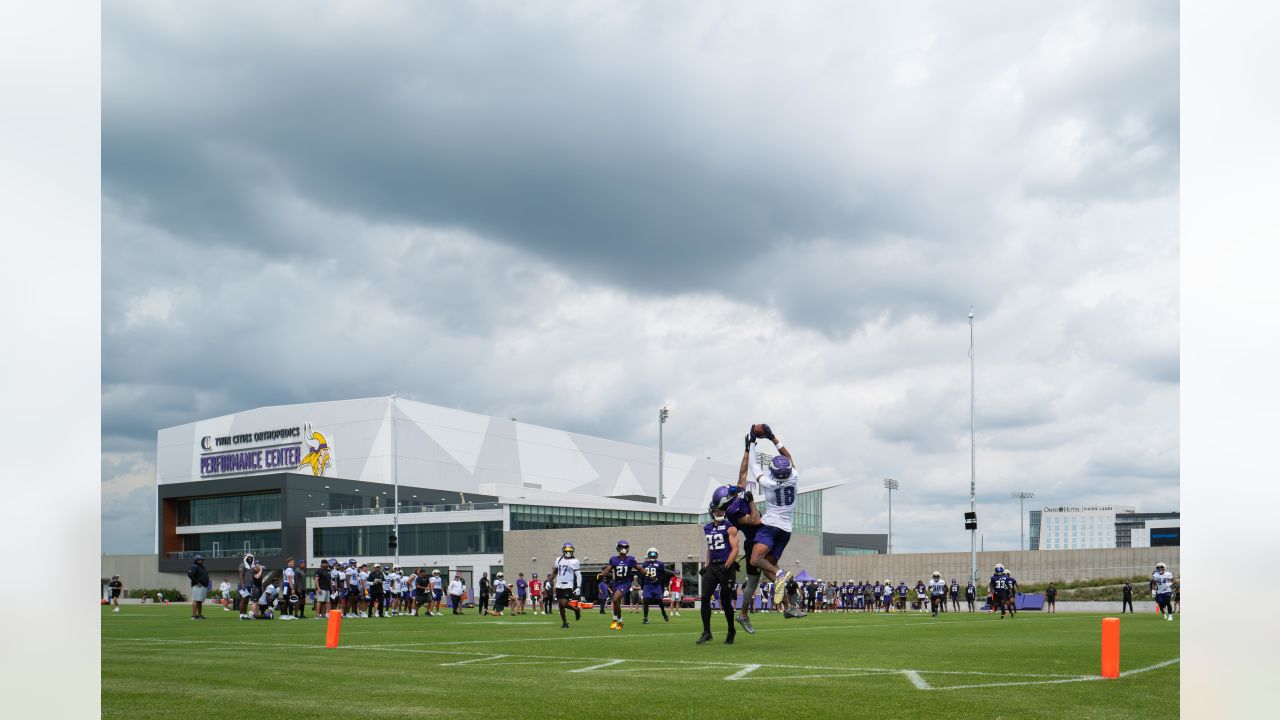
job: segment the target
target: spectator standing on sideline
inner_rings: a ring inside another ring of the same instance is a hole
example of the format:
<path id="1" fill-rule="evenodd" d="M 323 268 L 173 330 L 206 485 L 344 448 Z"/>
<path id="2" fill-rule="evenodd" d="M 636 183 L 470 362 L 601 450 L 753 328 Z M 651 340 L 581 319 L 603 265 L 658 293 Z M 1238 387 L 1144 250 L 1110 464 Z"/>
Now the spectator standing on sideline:
<path id="1" fill-rule="evenodd" d="M 462 598 L 464 590 L 464 585 L 460 571 L 459 571 L 449 583 L 448 591 L 452 610 L 452 614 L 461 615 Z"/>
<path id="2" fill-rule="evenodd" d="M 682 602 L 684 584 L 683 579 L 679 573 L 672 575 L 669 587 L 670 597 L 670 609 L 673 615 L 679 616 L 679 612 Z"/>
<path id="3" fill-rule="evenodd" d="M 477 605 L 478 613 L 482 615 L 485 614 L 488 608 L 491 588 L 488 573 L 484 572 L 479 582 L 479 595 Z"/>
<path id="4" fill-rule="evenodd" d="M 1126 606 L 1130 614 L 1134 614 L 1133 605 L 1133 592 L 1131 583 L 1127 582 L 1123 586 L 1122 615 L 1125 611 Z"/>
<path id="5" fill-rule="evenodd" d="M 110 589 L 111 601 L 113 608 L 112 613 L 119 613 L 119 600 L 123 587 L 118 575 L 113 575 L 108 585 Z"/>
<path id="6" fill-rule="evenodd" d="M 187 574 L 191 582 L 192 612 L 192 619 L 206 619 L 203 615 L 203 603 L 206 598 L 208 590 L 211 586 L 210 576 L 204 565 L 204 558 L 198 554 L 194 557 L 192 566 L 188 569 Z"/>
<path id="7" fill-rule="evenodd" d="M 372 618 L 376 609 L 377 617 L 384 618 L 384 600 L 386 577 L 380 563 L 375 563 L 372 570 L 366 579 L 369 595 L 368 617 Z"/>
<path id="8" fill-rule="evenodd" d="M 1051 613 L 1056 613 L 1056 601 L 1057 589 L 1051 581 L 1046 590 L 1047 611 Z"/>
<path id="9" fill-rule="evenodd" d="M 221 597 L 224 611 L 230 612 L 229 605 L 232 597 L 231 594 L 229 580 L 225 575 L 220 584 L 219 590 Z"/>
<path id="10" fill-rule="evenodd" d="M 524 576 L 523 572 L 518 572 L 518 576 L 515 583 L 516 591 L 516 606 L 512 614 L 525 614 L 526 601 L 528 590 L 528 583 Z"/>
<path id="11" fill-rule="evenodd" d="M 602 577 L 599 581 L 597 586 L 598 598 L 597 604 L 599 608 L 599 614 L 606 614 L 605 606 L 609 601 L 609 589 L 608 584 Z"/>
<path id="12" fill-rule="evenodd" d="M 541 614 L 542 610 L 542 593 L 543 589 L 541 580 L 539 580 L 538 573 L 533 572 L 529 584 L 530 605 L 532 605 L 534 615 Z"/>
<path id="13" fill-rule="evenodd" d="M 316 613 L 319 618 L 327 617 L 330 594 L 332 586 L 332 580 L 331 569 L 327 558 L 321 560 L 321 565 L 315 576 L 316 588 Z"/>

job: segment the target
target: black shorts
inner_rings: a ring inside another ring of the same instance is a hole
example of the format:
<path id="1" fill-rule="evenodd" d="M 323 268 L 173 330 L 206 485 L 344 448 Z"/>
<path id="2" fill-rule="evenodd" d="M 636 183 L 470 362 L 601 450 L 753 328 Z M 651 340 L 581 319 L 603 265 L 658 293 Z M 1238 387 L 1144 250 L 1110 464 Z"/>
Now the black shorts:
<path id="1" fill-rule="evenodd" d="M 574 592 L 572 588 L 555 588 L 555 598 L 559 600 L 571 600 L 574 596 Z"/>

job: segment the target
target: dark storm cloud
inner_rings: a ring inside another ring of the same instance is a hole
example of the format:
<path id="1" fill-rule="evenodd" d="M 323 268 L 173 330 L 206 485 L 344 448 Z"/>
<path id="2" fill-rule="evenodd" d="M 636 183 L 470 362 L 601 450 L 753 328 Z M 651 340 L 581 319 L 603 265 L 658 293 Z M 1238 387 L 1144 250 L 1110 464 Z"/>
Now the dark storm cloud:
<path id="1" fill-rule="evenodd" d="M 690 30 L 659 20 L 669 10 L 611 7 L 583 15 L 501 11 L 460 5 L 415 7 L 411 15 L 343 25 L 335 19 L 252 12 L 167 17 L 164 22 L 124 9 L 107 14 L 104 61 L 108 92 L 104 93 L 104 187 L 113 195 L 144 198 L 151 219 L 188 237 L 299 256 L 298 237 L 274 223 L 272 197 L 281 183 L 314 202 L 362 217 L 470 230 L 610 282 L 655 293 L 704 287 L 749 298 L 739 277 L 750 260 L 769 256 L 774 270 L 801 273 L 816 241 L 850 252 L 908 237 L 951 246 L 952 270 L 965 271 L 992 231 L 991 205 L 1013 180 L 985 184 L 1003 171 L 1025 174 L 1028 191 L 1078 195 L 1167 191 L 1176 165 L 1176 75 L 1166 71 L 1176 52 L 1176 12 L 1140 11 L 1151 24 L 1135 47 L 1089 55 L 1065 71 L 1036 56 L 1043 46 L 1089 32 L 1126 36 L 1127 22 L 1112 30 L 1098 17 L 1081 30 L 1068 18 L 1015 16 L 1001 32 L 1023 32 L 1026 38 L 983 51 L 964 31 L 984 24 L 929 11 L 924 20 L 958 22 L 931 39 L 915 18 L 886 13 L 882 22 L 903 36 L 859 51 L 859 12 L 845 10 L 830 21 L 854 34 L 844 46 L 825 33 L 795 61 L 787 30 L 765 30 L 756 48 L 717 35 L 724 18 L 692 12 Z M 901 313 L 1002 297 L 996 286 L 982 283 L 938 285 L 926 274 L 901 286 L 849 282 L 851 272 L 809 273 L 803 292 L 776 300 L 793 320 L 831 329 L 854 327 L 889 306 Z M 983 81 L 1011 67 L 1024 67 L 1017 103 L 1004 99 L 1013 135 L 963 133 L 987 111 L 969 108 Z M 1013 152 L 1063 121 L 1086 149 L 1082 166 L 1061 172 L 1021 166 Z M 896 87 L 886 76 L 896 61 L 916 54 L 934 75 L 923 94 Z M 1146 164 L 1129 160 L 1146 147 L 1154 158 Z M 790 63 L 801 65 L 798 79 L 782 72 Z M 846 296 L 849 285 L 867 287 L 863 296 Z M 935 152 L 954 142 L 946 163 Z"/>

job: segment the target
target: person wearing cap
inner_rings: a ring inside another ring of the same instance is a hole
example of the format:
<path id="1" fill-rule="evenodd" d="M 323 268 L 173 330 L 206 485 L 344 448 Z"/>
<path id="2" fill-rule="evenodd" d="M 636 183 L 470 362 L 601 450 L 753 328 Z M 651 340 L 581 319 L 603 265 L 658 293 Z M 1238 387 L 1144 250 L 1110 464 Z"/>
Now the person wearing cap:
<path id="1" fill-rule="evenodd" d="M 464 585 L 460 571 L 459 571 L 449 583 L 448 590 L 452 614 L 457 615 L 461 615 L 462 598 L 464 590 Z"/>
<path id="2" fill-rule="evenodd" d="M 420 567 L 416 572 L 416 576 L 414 580 L 414 604 L 412 610 L 412 616 L 417 617 L 418 608 L 427 608 L 429 613 L 430 581 L 425 569 Z"/>
<path id="3" fill-rule="evenodd" d="M 192 567 L 188 569 L 187 574 L 191 582 L 192 612 L 192 619 L 207 619 L 203 616 L 202 607 L 208 591 L 211 586 L 210 576 L 204 565 L 204 558 L 198 554 L 194 556 Z"/>
<path id="4" fill-rule="evenodd" d="M 383 607 L 384 587 L 386 579 L 380 563 L 375 563 L 372 570 L 368 575 L 366 581 L 369 592 L 369 605 L 368 614 L 372 618 L 376 609 L 378 618 L 385 618 Z"/>
<path id="5" fill-rule="evenodd" d="M 538 573 L 533 572 L 529 584 L 529 588 L 530 604 L 532 605 L 534 615 L 541 614 L 542 610 L 542 584 L 538 577 Z"/>
<path id="6" fill-rule="evenodd" d="M 301 619 L 305 619 L 305 610 L 308 604 L 307 587 L 306 564 L 304 560 L 299 560 L 296 567 L 296 571 L 297 591 L 298 599 L 296 603 L 297 618 Z"/>
<path id="7" fill-rule="evenodd" d="M 318 618 L 327 617 L 329 601 L 332 585 L 332 571 L 328 559 L 322 558 L 319 570 L 315 573 L 316 593 L 316 614 Z"/>
<path id="8" fill-rule="evenodd" d="M 112 610 L 113 613 L 119 613 L 119 600 L 123 587 L 118 575 L 113 575 L 108 585 L 110 591 Z"/>

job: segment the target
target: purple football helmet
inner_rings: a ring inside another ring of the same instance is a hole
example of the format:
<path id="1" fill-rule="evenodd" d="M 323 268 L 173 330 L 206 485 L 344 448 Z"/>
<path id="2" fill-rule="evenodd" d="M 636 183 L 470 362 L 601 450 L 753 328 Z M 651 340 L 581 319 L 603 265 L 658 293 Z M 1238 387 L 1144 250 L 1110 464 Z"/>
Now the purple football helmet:
<path id="1" fill-rule="evenodd" d="M 790 460 L 784 455 L 778 455 L 773 458 L 770 468 L 770 471 L 773 477 L 778 480 L 784 480 L 790 477 L 792 473 L 792 465 Z"/>
<path id="2" fill-rule="evenodd" d="M 719 487 L 714 491 L 708 507 L 709 511 L 724 510 L 731 504 L 735 496 L 735 486 L 724 485 Z"/>

